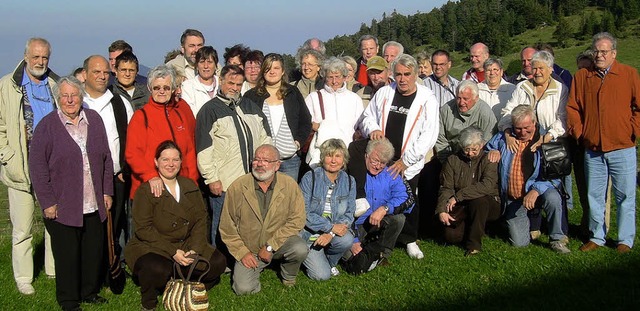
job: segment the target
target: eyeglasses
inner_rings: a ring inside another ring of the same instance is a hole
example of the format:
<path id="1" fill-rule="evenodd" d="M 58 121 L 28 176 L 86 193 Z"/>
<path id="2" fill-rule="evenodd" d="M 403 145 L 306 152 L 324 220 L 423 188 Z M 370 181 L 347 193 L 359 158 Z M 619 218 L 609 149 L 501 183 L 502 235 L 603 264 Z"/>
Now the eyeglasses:
<path id="1" fill-rule="evenodd" d="M 152 86 L 152 91 L 157 92 L 158 92 L 162 90 L 166 92 L 170 92 L 171 91 L 171 87 L 169 86 L 162 86 L 164 87 L 158 86 L 154 86 L 153 88 Z"/>
<path id="2" fill-rule="evenodd" d="M 277 162 L 279 162 L 279 160 L 275 160 L 259 159 L 253 159 L 253 161 L 252 162 L 257 164 L 261 163 L 270 164 Z"/>
<path id="3" fill-rule="evenodd" d="M 260 69 L 260 65 L 251 65 L 249 66 L 245 66 L 245 69 L 248 70 L 258 70 Z"/>
<path id="4" fill-rule="evenodd" d="M 604 57 L 605 57 L 612 51 L 614 50 L 612 49 L 608 50 L 595 50 L 593 51 L 593 55 L 596 56 L 600 54 L 601 55 Z"/>
<path id="5" fill-rule="evenodd" d="M 302 62 L 301 67 L 314 67 L 319 65 L 317 64 L 307 63 L 303 63 Z"/>
<path id="6" fill-rule="evenodd" d="M 444 67 L 449 63 L 440 63 L 442 64 L 436 63 L 432 63 L 432 66 L 435 67 Z"/>
<path id="7" fill-rule="evenodd" d="M 370 164 L 377 167 L 381 165 L 385 165 L 387 163 L 383 163 L 382 161 L 375 159 L 374 159 L 367 154 L 365 154 L 366 159 L 370 162 Z"/>
<path id="8" fill-rule="evenodd" d="M 124 74 L 128 73 L 131 74 L 135 73 L 136 71 L 135 69 L 131 69 L 121 68 L 122 69 L 117 69 L 118 72 Z"/>

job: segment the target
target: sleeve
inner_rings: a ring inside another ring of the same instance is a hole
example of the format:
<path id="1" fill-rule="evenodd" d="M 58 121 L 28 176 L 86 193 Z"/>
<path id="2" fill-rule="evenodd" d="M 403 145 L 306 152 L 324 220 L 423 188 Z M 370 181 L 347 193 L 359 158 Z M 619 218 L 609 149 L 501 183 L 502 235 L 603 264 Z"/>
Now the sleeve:
<path id="1" fill-rule="evenodd" d="M 198 170 L 204 179 L 204 183 L 208 185 L 219 180 L 219 170 L 214 151 L 215 145 L 213 140 L 213 136 L 218 129 L 217 122 L 217 117 L 210 104 L 207 104 L 201 108 L 196 119 L 195 138 L 197 165 Z"/>
<path id="2" fill-rule="evenodd" d="M 561 86 L 562 90 L 559 96 L 559 100 L 557 108 L 554 112 L 555 116 L 555 120 L 550 128 L 549 132 L 553 137 L 554 139 L 564 135 L 566 131 L 565 131 L 567 124 L 566 122 L 567 118 L 567 112 L 566 108 L 568 97 L 568 92 L 566 87 L 559 82 L 556 83 Z"/>
<path id="3" fill-rule="evenodd" d="M 237 209 L 245 205 L 241 202 L 237 202 L 241 197 L 233 194 L 237 193 L 241 193 L 242 189 L 239 189 L 232 184 L 229 188 L 223 204 L 223 206 L 220 218 L 219 231 L 222 239 L 232 256 L 239 262 L 246 254 L 251 252 L 245 244 L 238 232 L 238 228 L 236 224 L 240 220 Z"/>
<path id="4" fill-rule="evenodd" d="M 311 132 L 311 122 L 312 118 L 309 110 L 306 104 L 305 100 L 300 92 L 297 88 L 291 87 L 289 92 L 293 92 L 294 100 L 299 110 L 298 121 L 298 127 L 296 136 L 298 136 L 293 138 L 302 146 Z"/>
<path id="5" fill-rule="evenodd" d="M 503 143 L 504 132 L 500 132 L 496 133 L 485 145 L 484 149 L 488 151 L 494 150 L 501 151 L 501 146 Z"/>
<path id="6" fill-rule="evenodd" d="M 391 190 L 391 197 L 392 201 L 388 203 L 389 210 L 389 214 L 399 214 L 408 212 L 415 204 L 415 198 L 412 191 L 411 187 L 408 182 L 405 178 L 396 178 L 393 183 L 393 186 Z"/>
<path id="7" fill-rule="evenodd" d="M 207 221 L 208 217 L 206 207 L 203 198 L 198 192 L 194 197 L 197 206 L 193 207 L 194 215 L 191 215 L 191 219 L 195 221 L 195 223 L 190 234 L 190 245 L 194 251 L 195 251 L 199 254 L 204 254 L 205 251 L 209 246 L 207 239 L 209 235 L 209 231 L 207 228 Z"/>
<path id="8" fill-rule="evenodd" d="M 10 148 L 7 135 L 7 116 L 5 114 L 7 110 L 5 108 L 9 105 L 7 95 L 6 95 L 8 91 L 5 87 L 5 81 L 1 79 L 0 84 L 0 164 L 5 164 L 12 158 L 15 153 L 15 151 Z"/>
<path id="9" fill-rule="evenodd" d="M 581 87 L 583 78 L 585 70 L 581 70 L 577 72 L 568 95 L 567 103 L 566 108 L 566 123 L 567 121 L 566 129 L 570 135 L 579 141 L 582 135 L 583 124 L 582 123 L 582 115 L 583 113 L 581 99 L 580 95 L 578 93 L 578 87 Z"/>
<path id="10" fill-rule="evenodd" d="M 631 105 L 632 110 L 631 123 L 633 131 L 634 140 L 640 137 L 640 77 L 636 69 L 632 69 L 632 76 Z"/>
<path id="11" fill-rule="evenodd" d="M 470 185 L 457 191 L 455 195 L 457 200 L 464 201 L 475 199 L 495 193 L 498 188 L 498 163 L 490 163 L 485 155 L 481 161 L 485 162 L 479 164 L 482 168 L 481 174 L 479 182 Z"/>
<path id="12" fill-rule="evenodd" d="M 446 211 L 446 203 L 451 197 L 455 195 L 455 174 L 452 163 L 457 160 L 453 158 L 457 156 L 452 154 L 444 164 L 442 169 L 440 178 L 441 182 L 438 199 L 438 203 L 435 212 L 436 215 Z"/>
<path id="13" fill-rule="evenodd" d="M 405 165 L 411 166 L 423 160 L 428 151 L 434 147 L 439 134 L 439 124 L 440 114 L 439 105 L 432 92 L 424 87 L 423 88 L 429 92 L 427 100 L 424 104 L 424 108 L 422 112 L 422 117 L 423 121 L 415 126 L 419 126 L 417 130 L 417 138 L 408 142 L 409 146 L 406 146 L 405 151 L 401 156 Z"/>
<path id="14" fill-rule="evenodd" d="M 148 146 L 148 129 L 145 123 L 150 121 L 150 117 L 146 116 L 143 108 L 134 113 L 127 130 L 127 136 L 125 152 L 125 158 L 132 172 L 140 177 L 145 182 L 153 178 L 158 176 L 154 163 L 147 160 L 145 156 Z"/>
<path id="15" fill-rule="evenodd" d="M 305 99 L 304 98 L 305 105 L 309 113 L 310 119 L 310 121 L 316 123 L 320 123 L 322 120 L 322 116 L 320 110 L 319 103 L 319 99 L 317 93 L 318 92 L 312 92 L 308 95 L 307 95 Z"/>
<path id="16" fill-rule="evenodd" d="M 324 203 L 326 195 L 326 193 L 313 193 L 313 174 L 315 174 L 315 170 L 311 170 L 305 174 L 301 181 L 300 187 L 302 192 L 305 206 L 306 218 L 306 223 L 305 227 L 312 233 L 325 232 L 330 232 L 332 228 L 332 224 L 329 220 L 322 216 L 323 207 L 321 203 L 319 208 L 314 209 L 312 205 L 313 196 L 320 196 L 319 201 Z M 315 183 L 324 182 L 321 180 L 315 180 Z M 317 168 L 317 170 L 322 170 L 322 168 Z"/>
<path id="17" fill-rule="evenodd" d="M 287 196 L 291 199 L 287 202 L 289 205 L 289 211 L 285 225 L 275 232 L 271 238 L 266 242 L 270 245 L 277 251 L 286 241 L 290 237 L 298 234 L 304 227 L 306 220 L 306 215 L 304 205 L 304 199 L 300 188 L 292 181 L 295 185 L 295 187 L 290 187 L 294 190 Z"/>
<path id="18" fill-rule="evenodd" d="M 132 217 L 135 230 L 135 235 L 137 239 L 146 244 L 150 244 L 164 252 L 171 257 L 175 254 L 176 249 L 157 229 L 154 224 L 154 214 L 159 208 L 152 203 L 153 198 L 147 182 L 140 187 L 143 188 L 147 188 L 143 191 L 137 191 L 134 197 L 132 211 Z M 160 199 L 154 199 L 157 200 L 162 200 L 162 196 Z"/>
<path id="19" fill-rule="evenodd" d="M 192 111 L 190 107 L 185 103 L 182 104 L 183 112 L 184 123 L 188 130 L 188 131 L 182 135 L 187 135 L 188 145 L 187 145 L 182 164 L 184 168 L 188 169 L 189 176 L 185 176 L 196 182 L 197 182 L 200 177 L 197 164 L 197 156 L 195 144 L 195 131 L 196 121 Z"/>
<path id="20" fill-rule="evenodd" d="M 347 180 L 343 181 L 348 184 L 349 190 L 348 188 L 347 208 L 344 214 L 340 215 L 333 223 L 345 224 L 350 227 L 353 222 L 356 204 L 355 205 L 356 193 L 356 186 L 355 179 L 351 176 L 345 174 L 347 179 Z"/>
<path id="21" fill-rule="evenodd" d="M 95 122 L 90 126 L 94 126 L 96 131 L 98 131 L 101 142 L 100 145 L 102 147 L 103 159 L 103 166 L 104 170 L 101 173 L 103 178 L 102 187 L 103 185 L 102 194 L 112 196 L 114 195 L 114 184 L 113 180 L 114 172 L 112 156 L 109 147 L 109 145 L 105 127 L 102 120 L 96 112 Z"/>
<path id="22" fill-rule="evenodd" d="M 444 162 L 451 153 L 451 147 L 447 138 L 446 137 L 445 124 L 447 116 L 445 112 L 449 105 L 447 104 L 440 108 L 439 127 L 438 135 L 437 140 L 435 146 L 436 153 L 441 162 Z"/>
<path id="23" fill-rule="evenodd" d="M 519 83 L 513 93 L 512 97 L 508 100 L 505 107 L 501 111 L 502 116 L 498 123 L 498 131 L 503 131 L 508 128 L 512 127 L 511 120 L 511 111 L 520 104 L 524 104 L 523 99 L 526 95 Z"/>
<path id="24" fill-rule="evenodd" d="M 372 131 L 381 130 L 380 121 L 381 123 L 381 115 L 385 111 L 381 111 L 382 107 L 382 102 L 387 99 L 383 95 L 385 92 L 384 88 L 379 90 L 375 94 L 371 99 L 368 105 L 364 111 L 361 117 L 360 126 L 362 130 L 362 134 L 368 138 Z"/>
<path id="25" fill-rule="evenodd" d="M 51 178 L 49 166 L 49 161 L 52 150 L 52 140 L 50 136 L 50 131 L 46 117 L 36 128 L 30 144 L 28 161 L 30 177 L 32 181 L 32 185 L 40 206 L 42 210 L 50 207 L 58 203 L 58 201 L 51 182 Z"/>

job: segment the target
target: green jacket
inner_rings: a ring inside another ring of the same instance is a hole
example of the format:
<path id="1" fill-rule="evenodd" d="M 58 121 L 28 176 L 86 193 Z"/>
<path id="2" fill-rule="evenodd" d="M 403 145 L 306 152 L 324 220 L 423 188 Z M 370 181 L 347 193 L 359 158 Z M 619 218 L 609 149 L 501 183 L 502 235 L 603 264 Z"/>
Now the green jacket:
<path id="1" fill-rule="evenodd" d="M 17 66 L 13 72 L 0 79 L 0 179 L 6 186 L 17 190 L 26 191 L 31 191 L 31 182 L 28 167 L 28 154 L 26 136 L 26 126 L 23 114 L 23 98 L 21 85 L 24 73 L 25 61 L 23 60 Z M 57 84 L 54 82 L 60 78 L 49 69 L 47 73 L 49 86 L 52 88 Z"/>

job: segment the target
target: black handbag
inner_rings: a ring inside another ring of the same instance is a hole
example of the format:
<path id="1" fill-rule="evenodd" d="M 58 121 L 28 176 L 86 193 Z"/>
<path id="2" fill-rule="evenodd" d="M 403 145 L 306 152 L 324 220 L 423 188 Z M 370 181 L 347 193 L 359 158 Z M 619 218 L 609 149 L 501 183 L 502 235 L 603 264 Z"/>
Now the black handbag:
<path id="1" fill-rule="evenodd" d="M 562 137 L 560 137 L 553 141 L 541 144 L 540 148 L 541 150 L 541 177 L 546 180 L 558 179 L 571 174 L 572 165 L 570 153 L 569 139 Z"/>

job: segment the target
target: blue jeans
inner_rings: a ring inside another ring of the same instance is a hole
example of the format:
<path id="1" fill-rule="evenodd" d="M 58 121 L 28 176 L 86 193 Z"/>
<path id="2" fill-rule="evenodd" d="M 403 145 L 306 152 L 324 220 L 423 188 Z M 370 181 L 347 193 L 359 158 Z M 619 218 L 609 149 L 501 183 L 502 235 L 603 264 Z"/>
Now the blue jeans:
<path id="1" fill-rule="evenodd" d="M 322 248 L 309 245 L 310 249 L 306 259 L 305 259 L 304 264 L 307 269 L 308 277 L 314 280 L 328 280 L 331 276 L 331 268 L 336 266 L 345 252 L 350 249 L 353 243 L 354 237 L 352 233 L 348 231 L 345 235 L 341 237 L 336 235 L 326 247 Z M 308 244 L 313 243 L 308 241 Z"/>
<path id="2" fill-rule="evenodd" d="M 211 243 L 215 248 L 216 244 L 216 239 L 223 205 L 226 192 L 222 192 L 222 196 L 217 196 L 210 194 L 209 199 L 210 205 L 212 210 L 211 217 L 212 221 L 211 228 Z"/>
<path id="3" fill-rule="evenodd" d="M 280 166 L 279 170 L 280 172 L 288 175 L 293 178 L 296 182 L 298 181 L 299 171 L 301 163 L 301 159 L 298 155 L 294 155 L 294 156 L 286 160 L 282 160 Z"/>
<path id="4" fill-rule="evenodd" d="M 590 208 L 589 219 L 589 229 L 591 233 L 591 241 L 601 246 L 605 244 L 606 229 L 605 216 L 605 206 L 608 178 L 611 177 L 613 193 L 617 206 L 618 242 L 632 248 L 635 236 L 636 174 L 636 154 L 635 147 L 606 152 L 600 152 L 585 150 L 585 174 L 587 182 L 588 198 Z"/>
<path id="5" fill-rule="evenodd" d="M 527 211 L 523 204 L 522 200 L 516 200 L 514 201 L 509 201 L 505 211 L 505 216 L 510 236 L 510 242 L 515 246 L 520 247 L 527 246 L 530 242 L 530 224 L 527 215 Z M 535 204 L 535 208 L 540 208 L 546 212 L 550 239 L 552 241 L 556 241 L 566 237 L 562 230 L 562 218 L 563 213 L 562 200 L 560 194 L 555 188 L 551 187 L 541 195 L 538 196 Z"/>

